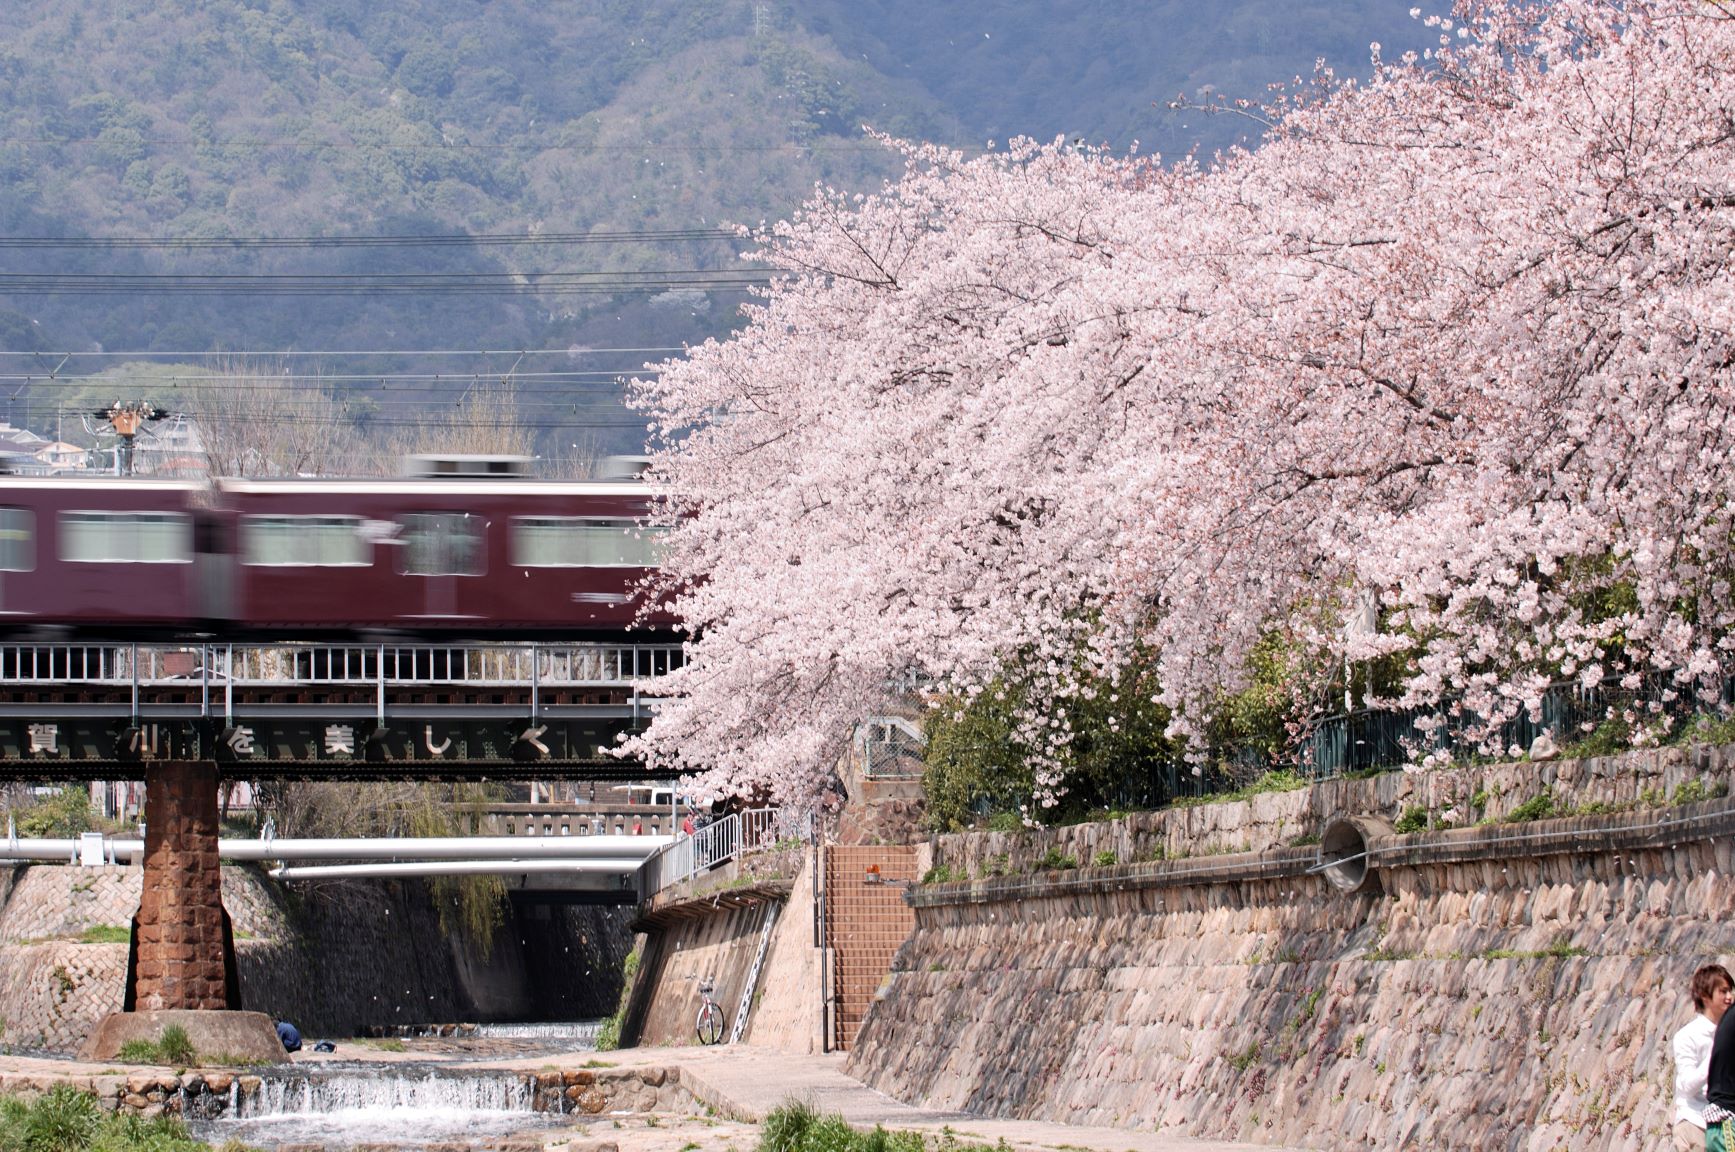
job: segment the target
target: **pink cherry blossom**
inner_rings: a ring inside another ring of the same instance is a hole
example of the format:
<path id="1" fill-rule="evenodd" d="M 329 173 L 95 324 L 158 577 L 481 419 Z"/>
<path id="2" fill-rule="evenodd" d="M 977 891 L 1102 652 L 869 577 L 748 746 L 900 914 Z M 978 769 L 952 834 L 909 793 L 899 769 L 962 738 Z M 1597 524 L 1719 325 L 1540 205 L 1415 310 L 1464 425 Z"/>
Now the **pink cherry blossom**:
<path id="1" fill-rule="evenodd" d="M 635 388 L 662 439 L 652 472 L 668 493 L 670 585 L 694 634 L 688 663 L 633 751 L 719 791 L 807 795 L 824 779 L 856 723 L 923 683 L 970 691 L 1014 660 L 1054 699 L 1086 690 L 1085 673 L 1113 680 L 1137 643 L 1153 651 L 1176 734 L 1199 734 L 1261 637 L 1280 629 L 1330 663 L 1397 653 L 1409 671 L 1392 706 L 1454 706 L 1488 725 L 1538 706 L 1545 685 L 1564 678 L 1669 676 L 1680 689 L 1708 692 L 1729 669 L 1735 614 L 1735 277 L 1735 17 L 1705 0 L 1460 3 L 1429 59 L 1381 63 L 1369 82 L 1326 81 L 1279 97 L 1266 143 L 1201 165 L 1027 142 L 979 159 L 905 143 L 906 176 L 874 197 L 824 190 L 764 236 L 762 258 L 786 274 L 750 311 L 739 335 L 700 346 Z M 1036 705 L 1020 715 L 1043 803 L 1064 790 L 1069 734 L 1059 713 Z M 1376 629 L 1345 626 L 1369 598 L 1379 609 Z"/>

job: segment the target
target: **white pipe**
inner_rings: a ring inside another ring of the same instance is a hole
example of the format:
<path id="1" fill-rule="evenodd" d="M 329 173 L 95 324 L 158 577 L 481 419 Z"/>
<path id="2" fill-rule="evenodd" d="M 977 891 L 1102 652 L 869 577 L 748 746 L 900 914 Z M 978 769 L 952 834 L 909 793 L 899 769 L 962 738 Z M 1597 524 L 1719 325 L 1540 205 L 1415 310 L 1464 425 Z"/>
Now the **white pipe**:
<path id="1" fill-rule="evenodd" d="M 289 860 L 477 860 L 571 860 L 631 858 L 635 864 L 674 842 L 675 837 L 651 835 L 598 835 L 592 836 L 456 837 L 330 839 L 281 838 L 273 839 L 226 839 L 219 842 L 219 858 L 237 861 Z M 0 845 L 0 861 L 76 861 L 79 841 L 75 839 L 21 839 Z M 142 839 L 105 839 L 104 858 L 131 860 L 143 855 Z"/>
<path id="2" fill-rule="evenodd" d="M 635 863 L 673 842 L 674 837 L 643 835 L 596 835 L 592 836 L 444 837 L 325 839 L 223 840 L 219 845 L 219 856 L 231 860 L 523 860 L 528 859 L 561 860 L 632 858 Z"/>
<path id="3" fill-rule="evenodd" d="M 632 875 L 643 862 L 637 859 L 587 859 L 583 860 L 455 860 L 431 862 L 400 862 L 336 865 L 286 866 L 271 870 L 270 875 L 277 879 L 345 879 L 360 878 L 535 874 Z"/>

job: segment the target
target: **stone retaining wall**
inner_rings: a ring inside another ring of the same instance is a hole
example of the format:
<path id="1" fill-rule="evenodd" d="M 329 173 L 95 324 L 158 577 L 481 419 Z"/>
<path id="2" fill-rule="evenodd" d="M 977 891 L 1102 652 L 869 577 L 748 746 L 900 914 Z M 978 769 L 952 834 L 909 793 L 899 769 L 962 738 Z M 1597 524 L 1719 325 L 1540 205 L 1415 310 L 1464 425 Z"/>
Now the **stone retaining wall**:
<path id="1" fill-rule="evenodd" d="M 1734 806 L 1724 800 L 1677 808 L 1651 804 L 1729 783 L 1729 750 L 1671 749 L 1619 758 L 1376 777 L 1220 806 L 1142 815 L 1109 824 L 1014 836 L 953 836 L 936 841 L 936 862 L 979 878 L 915 891 L 917 926 L 851 1055 L 850 1072 L 903 1100 L 994 1115 L 1114 1125 L 1325 1148 L 1634 1149 L 1667 1146 L 1670 1034 L 1693 1014 L 1684 986 L 1695 966 L 1735 954 Z M 1416 804 L 1440 816 L 1484 791 L 1483 815 L 1507 814 L 1547 785 L 1563 806 L 1601 815 L 1394 838 L 1377 862 L 1373 889 L 1346 896 L 1307 871 L 1316 848 L 1281 845 L 1335 812 L 1373 812 L 1389 818 Z M 1050 850 L 1088 861 L 1105 851 L 1148 862 L 1062 872 L 1034 868 Z M 1201 848 L 1253 846 L 1261 853 L 1224 855 L 1186 848 L 1191 835 Z"/>
<path id="2" fill-rule="evenodd" d="M 1362 779 L 1338 778 L 1290 791 L 1261 794 L 1244 801 L 1200 804 L 1132 814 L 1119 820 L 1021 832 L 949 834 L 934 840 L 934 864 L 974 878 L 1030 872 L 1051 852 L 1087 867 L 1106 851 L 1119 863 L 1255 852 L 1317 840 L 1323 821 L 1338 813 L 1373 814 L 1395 823 L 1412 807 L 1428 813 L 1430 827 L 1499 823 L 1546 790 L 1563 810 L 1589 812 L 1658 808 L 1682 794 L 1727 795 L 1735 784 L 1735 747 L 1674 747 L 1609 757 L 1489 765 L 1416 772 L 1389 772 Z"/>
<path id="3" fill-rule="evenodd" d="M 562 1003 L 582 1014 L 599 1015 L 619 997 L 623 912 L 611 909 L 557 909 L 544 920 L 519 926 L 510 916 L 488 961 L 442 929 L 425 887 L 418 882 L 345 882 L 305 885 L 289 890 L 248 867 L 223 867 L 223 900 L 233 922 L 243 1007 L 291 1018 L 310 1036 L 350 1036 L 366 1025 L 527 1016 L 533 1004 L 520 935 L 563 962 Z M 79 943 L 78 936 L 92 926 L 126 929 L 139 905 L 141 874 L 137 868 L 34 865 L 10 870 L 9 896 L 0 907 L 0 1049 L 76 1052 L 100 1020 L 123 1005 L 127 943 Z"/>

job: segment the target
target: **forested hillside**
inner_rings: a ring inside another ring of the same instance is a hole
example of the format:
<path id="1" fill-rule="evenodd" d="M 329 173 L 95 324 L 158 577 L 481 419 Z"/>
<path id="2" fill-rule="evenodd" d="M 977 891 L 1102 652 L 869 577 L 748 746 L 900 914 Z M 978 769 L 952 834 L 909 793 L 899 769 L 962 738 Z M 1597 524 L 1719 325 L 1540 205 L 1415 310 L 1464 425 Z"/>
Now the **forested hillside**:
<path id="1" fill-rule="evenodd" d="M 1366 67 L 1368 40 L 1419 34 L 1395 0 L 1313 0 L 1280 16 L 1250 0 L 1208 6 L 1104 0 L 1060 4 L 706 0 L 256 0 L 11 0 L 0 62 L 0 351 L 347 349 L 667 347 L 727 329 L 743 296 L 740 286 L 706 287 L 716 271 L 740 272 L 741 242 L 702 231 L 786 215 L 817 182 L 869 189 L 900 167 L 861 127 L 978 149 L 1016 134 L 1067 135 L 1170 152 L 1232 141 L 1251 124 L 1167 108 L 1174 95 L 1260 94 L 1267 83 L 1310 71 L 1321 54 L 1348 71 Z M 255 238 L 467 235 L 560 237 L 545 243 L 260 246 Z M 26 238 L 236 238 L 234 246 L 16 245 Z M 290 296 L 254 280 L 188 280 L 219 276 L 319 276 Z M 439 290 L 366 276 L 444 276 Z M 598 274 L 593 282 L 554 284 L 538 274 Z"/>

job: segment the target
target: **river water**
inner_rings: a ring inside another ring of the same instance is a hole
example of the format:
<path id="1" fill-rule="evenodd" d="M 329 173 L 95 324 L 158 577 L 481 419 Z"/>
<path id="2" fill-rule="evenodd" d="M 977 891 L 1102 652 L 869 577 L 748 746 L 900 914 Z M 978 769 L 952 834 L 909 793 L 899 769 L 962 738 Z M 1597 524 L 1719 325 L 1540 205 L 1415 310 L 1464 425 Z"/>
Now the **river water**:
<path id="1" fill-rule="evenodd" d="M 499 1059 L 506 1047 L 516 1056 L 593 1050 L 598 1022 L 586 1022 L 466 1027 L 461 1036 L 401 1041 L 411 1055 L 407 1061 L 388 1063 L 336 1060 L 263 1070 L 261 1090 L 245 1099 L 237 1093 L 223 1118 L 189 1122 L 193 1135 L 217 1145 L 232 1139 L 267 1150 L 285 1144 L 320 1144 L 339 1148 L 370 1143 L 405 1147 L 476 1140 L 567 1125 L 572 1117 L 534 1111 L 532 1090 L 517 1072 L 465 1067 L 467 1059 Z M 375 1048 L 395 1041 L 373 1041 Z"/>

